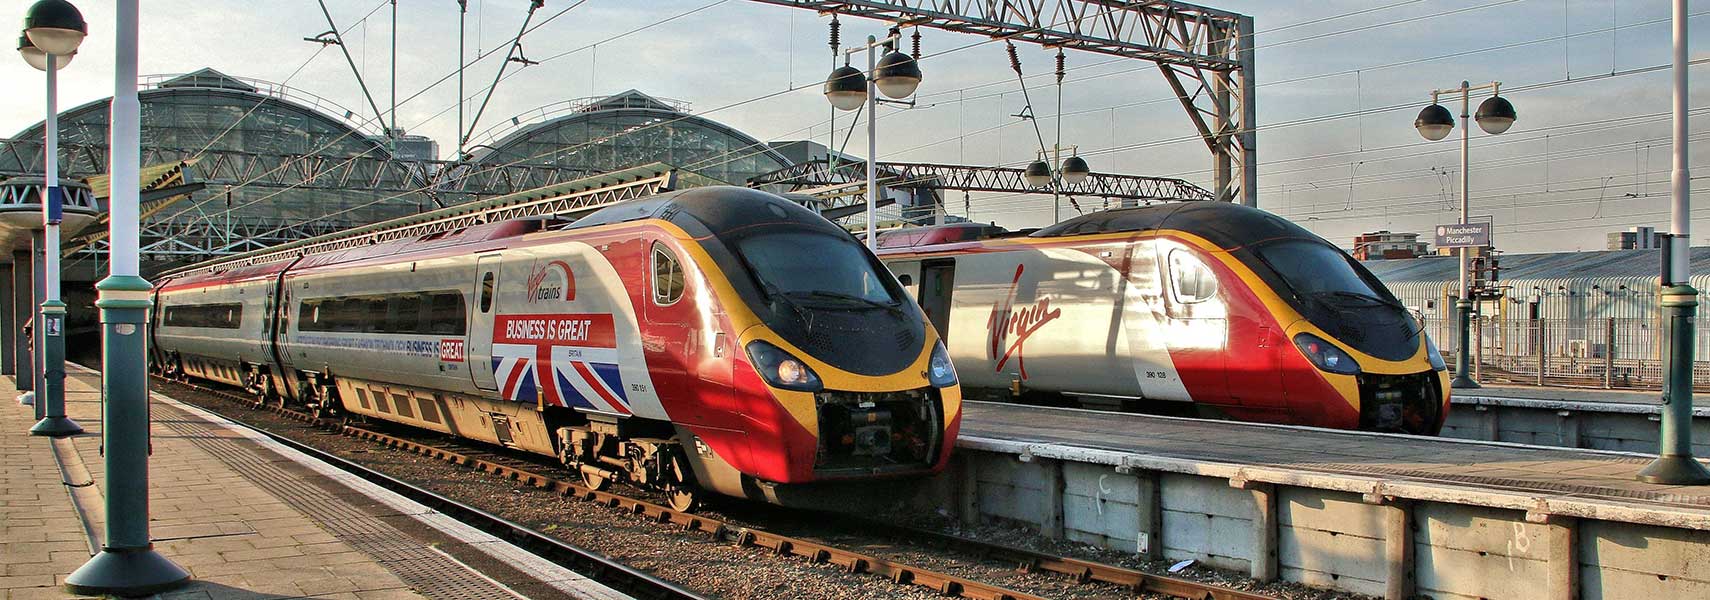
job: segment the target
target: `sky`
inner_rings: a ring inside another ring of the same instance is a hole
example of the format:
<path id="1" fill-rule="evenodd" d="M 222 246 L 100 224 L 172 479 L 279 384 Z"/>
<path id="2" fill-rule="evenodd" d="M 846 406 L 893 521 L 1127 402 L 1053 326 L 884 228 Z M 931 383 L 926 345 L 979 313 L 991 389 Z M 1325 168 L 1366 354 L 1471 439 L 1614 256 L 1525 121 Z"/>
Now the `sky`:
<path id="1" fill-rule="evenodd" d="M 1669 200 L 1670 35 L 1668 3 L 1609 0 L 1232 0 L 1202 4 L 1255 17 L 1260 207 L 1296 221 L 1345 248 L 1361 232 L 1381 229 L 1424 233 L 1458 218 L 1460 163 L 1458 137 L 1426 143 L 1411 125 L 1434 89 L 1498 81 L 1520 115 L 1515 127 L 1500 136 L 1471 131 L 1471 215 L 1494 222 L 1496 246 L 1509 253 L 1604 249 L 1606 233 L 1644 224 L 1666 229 Z M 634 90 L 690 103 L 693 111 L 767 141 L 830 140 L 829 107 L 818 87 L 832 66 L 826 15 L 741 0 L 547 0 L 523 40 L 523 55 L 540 64 L 508 69 L 475 127 L 475 141 L 507 133 L 513 116 L 526 125 L 554 102 Z M 914 108 L 882 107 L 877 124 L 881 160 L 1022 166 L 1060 135 L 1099 172 L 1182 178 L 1211 187 L 1211 156 L 1154 64 L 1071 50 L 1059 104 L 1050 51 L 1023 45 L 1019 54 L 1028 83 L 1024 94 L 999 42 L 930 29 L 922 34 L 924 80 Z M 300 97 L 374 117 L 339 49 L 302 40 L 330 29 L 318 3 L 305 0 L 144 0 L 142 10 L 140 73 L 170 75 L 204 68 L 288 85 Z M 457 126 L 458 9 L 455 0 L 398 0 L 397 125 L 436 139 L 447 157 L 454 152 Z M 379 109 L 389 111 L 391 11 L 387 0 L 325 0 Z M 466 61 L 488 54 L 466 70 L 466 119 L 475 113 L 528 9 L 527 0 L 468 0 Z M 92 34 L 60 79 L 61 110 L 112 95 L 113 14 L 110 2 L 81 1 Z M 1047 225 L 1054 215 L 1049 196 L 950 193 L 950 213 L 1014 228 Z M 0 135 L 10 135 L 41 121 L 44 76 L 18 60 L 0 61 Z M 1710 149 L 1692 154 L 1695 245 L 1710 242 Z M 1692 66 L 1692 140 L 1710 139 L 1710 69 Z M 865 130 L 838 114 L 836 143 L 859 155 L 866 149 Z M 882 22 L 844 17 L 843 42 L 885 34 Z M 1703 34 L 1693 36 L 1692 60 L 1710 62 Z M 1082 197 L 1078 210 L 1098 210 L 1101 201 Z M 1030 99 L 1035 121 L 1016 119 Z M 1691 18 L 1694 31 L 1706 31 L 1710 18 Z M 1079 213 L 1066 200 L 1060 207 L 1063 219 Z M 20 21 L 27 2 L 8 4 Z"/>

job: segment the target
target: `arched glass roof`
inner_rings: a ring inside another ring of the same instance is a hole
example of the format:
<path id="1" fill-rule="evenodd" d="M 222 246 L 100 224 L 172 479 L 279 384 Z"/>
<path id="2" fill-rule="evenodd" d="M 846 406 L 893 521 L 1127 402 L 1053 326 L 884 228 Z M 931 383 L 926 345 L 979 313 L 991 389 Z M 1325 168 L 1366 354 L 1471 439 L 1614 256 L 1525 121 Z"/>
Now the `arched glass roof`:
<path id="1" fill-rule="evenodd" d="M 276 84 L 232 77 L 209 68 L 186 75 L 148 77 L 139 95 L 141 106 L 141 145 L 146 149 L 163 149 L 168 156 L 192 156 L 206 150 L 275 155 L 387 158 L 389 154 L 379 128 L 329 101 Z M 239 163 L 220 172 L 246 174 L 234 183 L 211 184 L 149 218 L 151 223 L 167 221 L 222 231 L 264 233 L 283 227 L 344 228 L 419 212 L 428 199 L 358 190 L 307 189 L 259 183 L 262 172 L 249 172 Z M 88 176 L 96 173 L 73 172 L 76 168 L 105 170 L 104 158 L 76 160 L 75 153 L 94 148 L 104 152 L 109 133 L 110 97 L 66 110 L 59 115 L 61 162 L 68 176 Z M 40 122 L 16 135 L 22 151 L 38 159 L 44 126 Z M 24 171 L 17 154 L 0 152 L 0 171 Z M 218 160 L 242 160 L 232 154 Z"/>
<path id="2" fill-rule="evenodd" d="M 572 113 L 515 129 L 475 154 L 475 162 L 486 164 L 545 164 L 608 171 L 654 162 L 663 162 L 729 183 L 743 185 L 749 178 L 790 165 L 790 161 L 763 142 L 723 124 L 687 112 L 679 106 L 632 90 L 594 101 L 573 101 L 567 105 Z"/>
<path id="3" fill-rule="evenodd" d="M 307 100 L 325 109 L 344 110 L 325 101 L 264 82 L 240 80 L 207 68 L 193 73 L 161 79 L 138 93 L 141 104 L 141 143 L 146 147 L 192 149 L 237 150 L 262 154 L 304 154 L 385 156 L 385 146 L 375 141 L 372 134 L 358 129 L 362 124 L 349 115 L 344 120 L 298 103 Z M 59 114 L 59 132 L 62 145 L 106 145 L 110 108 L 110 98 L 84 104 Z M 38 140 L 43 136 L 43 124 L 39 122 L 14 137 L 18 139 Z"/>

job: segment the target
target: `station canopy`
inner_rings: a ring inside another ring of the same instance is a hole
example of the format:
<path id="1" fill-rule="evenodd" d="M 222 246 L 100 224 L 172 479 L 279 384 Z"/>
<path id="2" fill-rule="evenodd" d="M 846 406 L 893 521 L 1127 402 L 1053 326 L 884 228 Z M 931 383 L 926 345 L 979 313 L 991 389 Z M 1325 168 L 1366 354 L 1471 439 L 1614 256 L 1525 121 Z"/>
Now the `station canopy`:
<path id="1" fill-rule="evenodd" d="M 788 166 L 790 161 L 771 146 L 724 124 L 690 113 L 686 103 L 656 98 L 633 89 L 612 96 L 565 101 L 541 107 L 524 114 L 541 119 L 534 122 L 524 122 L 522 115 L 507 121 L 506 125 L 483 136 L 496 141 L 478 144 L 472 160 L 480 164 L 546 164 L 605 172 L 659 161 L 726 183 L 742 185 L 752 177 Z"/>

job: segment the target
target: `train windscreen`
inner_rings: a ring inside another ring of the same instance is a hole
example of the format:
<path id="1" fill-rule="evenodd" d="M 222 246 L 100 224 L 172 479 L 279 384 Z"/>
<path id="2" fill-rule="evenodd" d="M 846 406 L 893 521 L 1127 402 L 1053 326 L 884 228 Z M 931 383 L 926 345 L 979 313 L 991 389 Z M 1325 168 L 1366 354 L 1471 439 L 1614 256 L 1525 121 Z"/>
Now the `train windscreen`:
<path id="1" fill-rule="evenodd" d="M 1295 238 L 1278 240 L 1258 245 L 1252 250 L 1292 294 L 1283 295 L 1307 320 L 1362 352 L 1387 360 L 1401 360 L 1413 355 L 1420 342 L 1418 325 L 1405 308 L 1378 280 L 1329 243 Z"/>
<path id="2" fill-rule="evenodd" d="M 832 301 L 846 300 L 861 303 L 877 303 L 889 306 L 900 305 L 900 298 L 877 271 L 862 248 L 851 241 L 817 233 L 780 231 L 746 237 L 737 242 L 737 249 L 753 270 L 763 289 L 769 294 L 781 294 L 805 299 L 810 302 L 819 300 Z"/>
<path id="3" fill-rule="evenodd" d="M 1256 251 L 1287 283 L 1297 293 L 1307 295 L 1340 295 L 1346 297 L 1362 296 L 1386 303 L 1395 303 L 1395 298 L 1360 274 L 1340 251 L 1325 244 L 1296 239 L 1278 241 L 1259 246 Z"/>

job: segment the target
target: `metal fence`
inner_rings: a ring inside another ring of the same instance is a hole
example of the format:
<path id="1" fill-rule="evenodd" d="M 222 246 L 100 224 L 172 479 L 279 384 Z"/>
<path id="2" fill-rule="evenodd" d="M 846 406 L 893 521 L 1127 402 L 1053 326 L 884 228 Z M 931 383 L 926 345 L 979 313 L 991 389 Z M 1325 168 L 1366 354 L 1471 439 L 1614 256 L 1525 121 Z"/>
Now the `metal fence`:
<path id="1" fill-rule="evenodd" d="M 1602 318 L 1544 318 L 1525 320 L 1505 320 L 1482 316 L 1475 319 L 1471 345 L 1475 379 L 1479 381 L 1608 388 L 1660 389 L 1663 381 L 1662 346 L 1666 333 L 1657 319 L 1612 317 Z M 1426 318 L 1425 327 L 1453 369 L 1459 350 L 1455 318 Z M 1694 367 L 1694 380 L 1701 387 L 1710 380 L 1710 362 L 1700 353 Z M 1704 347 L 1702 331 L 1698 346 Z"/>

